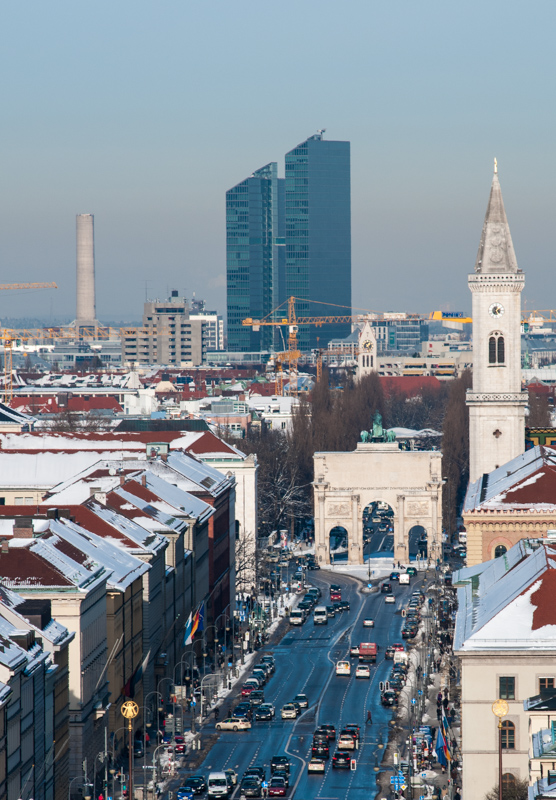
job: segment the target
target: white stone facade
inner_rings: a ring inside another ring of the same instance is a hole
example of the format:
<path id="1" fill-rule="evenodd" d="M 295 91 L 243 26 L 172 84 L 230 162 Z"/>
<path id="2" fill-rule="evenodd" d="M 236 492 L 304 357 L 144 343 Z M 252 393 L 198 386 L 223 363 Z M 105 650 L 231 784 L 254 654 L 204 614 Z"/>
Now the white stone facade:
<path id="1" fill-rule="evenodd" d="M 474 274 L 469 275 L 468 282 L 472 297 L 473 337 L 473 389 L 468 392 L 470 452 L 470 482 L 474 481 L 509 461 L 524 450 L 525 409 L 527 395 L 521 391 L 521 295 L 525 280 L 523 273 L 518 269 L 497 175 L 495 172 Z"/>
<path id="2" fill-rule="evenodd" d="M 401 451 L 396 443 L 358 443 L 356 451 L 314 453 L 315 542 L 317 559 L 322 565 L 330 563 L 330 548 L 329 537 L 331 529 L 337 526 L 345 527 L 348 535 L 348 564 L 363 564 L 363 512 L 367 505 L 375 501 L 386 502 L 394 510 L 394 558 L 408 563 L 409 530 L 416 525 L 422 525 L 428 533 L 429 557 L 435 560 L 441 552 L 442 504 L 441 453 L 437 451 Z"/>

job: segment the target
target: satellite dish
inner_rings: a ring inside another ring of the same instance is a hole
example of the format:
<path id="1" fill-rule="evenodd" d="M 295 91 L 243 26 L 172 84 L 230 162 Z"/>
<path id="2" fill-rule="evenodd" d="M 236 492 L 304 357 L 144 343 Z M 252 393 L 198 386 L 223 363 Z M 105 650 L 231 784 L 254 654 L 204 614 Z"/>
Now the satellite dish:
<path id="1" fill-rule="evenodd" d="M 112 466 L 109 470 L 109 475 L 111 476 L 115 476 L 116 474 L 116 469 L 113 467 Z"/>

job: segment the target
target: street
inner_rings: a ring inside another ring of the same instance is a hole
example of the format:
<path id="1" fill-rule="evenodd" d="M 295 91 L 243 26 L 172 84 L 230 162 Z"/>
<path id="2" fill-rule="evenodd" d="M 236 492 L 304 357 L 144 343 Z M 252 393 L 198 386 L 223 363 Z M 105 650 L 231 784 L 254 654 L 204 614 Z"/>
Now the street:
<path id="1" fill-rule="evenodd" d="M 278 646 L 269 650 L 275 657 L 276 671 L 264 689 L 265 699 L 275 704 L 276 716 L 273 722 L 254 722 L 250 732 L 222 733 L 202 764 L 195 772 L 207 776 L 210 771 L 234 768 L 240 779 L 245 770 L 253 766 L 265 766 L 268 780 L 270 760 L 273 755 L 288 755 L 292 764 L 288 797 L 328 800 L 374 797 L 376 778 L 384 750 L 379 745 L 386 745 L 392 710 L 381 706 L 379 682 L 388 678 L 393 662 L 384 659 L 384 651 L 389 643 L 400 641 L 403 619 L 397 608 L 422 582 L 416 577 L 410 587 L 394 585 L 396 604 L 385 604 L 385 595 L 375 592 L 369 595 L 358 593 L 360 583 L 345 576 L 322 572 L 310 574 L 310 582 L 322 589 L 322 602 L 327 602 L 330 581 L 342 586 L 342 597 L 351 603 L 351 611 L 338 614 L 324 626 L 314 626 L 311 616 L 301 628 L 290 628 Z M 319 724 L 335 725 L 337 734 L 345 724 L 355 723 L 361 726 L 360 748 L 354 752 L 357 770 L 332 769 L 332 756 L 336 748 L 332 742 L 324 775 L 307 775 L 313 731 Z M 379 645 L 377 664 L 371 667 L 371 679 L 355 679 L 354 674 L 355 658 L 351 677 L 335 676 L 335 661 L 349 657 L 350 644 L 373 640 Z M 305 693 L 309 699 L 309 707 L 296 721 L 280 720 L 280 708 L 298 693 Z M 371 629 L 362 627 L 365 616 L 375 619 L 375 627 Z M 372 710 L 372 724 L 366 724 L 367 709 Z M 212 722 L 204 728 L 210 731 L 215 726 Z M 237 787 L 232 797 L 239 798 Z"/>

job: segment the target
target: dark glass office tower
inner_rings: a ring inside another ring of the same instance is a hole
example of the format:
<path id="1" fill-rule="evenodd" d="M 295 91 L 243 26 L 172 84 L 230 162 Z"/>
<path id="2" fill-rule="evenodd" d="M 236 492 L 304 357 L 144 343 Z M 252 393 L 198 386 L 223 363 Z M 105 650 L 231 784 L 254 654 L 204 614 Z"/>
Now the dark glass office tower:
<path id="1" fill-rule="evenodd" d="M 280 303 L 280 284 L 284 285 L 285 260 L 284 223 L 284 179 L 277 178 L 277 164 L 273 162 L 258 170 L 251 176 L 226 192 L 227 276 L 227 317 L 228 351 L 249 351 L 269 350 L 277 335 L 273 327 L 263 327 L 257 332 L 242 326 L 242 320 L 248 317 L 259 319 L 265 316 Z"/>
<path id="2" fill-rule="evenodd" d="M 285 295 L 305 298 L 308 302 L 297 302 L 296 307 L 298 316 L 347 315 L 351 313 L 351 226 L 350 203 L 350 142 L 324 140 L 321 133 L 317 133 L 285 155 L 286 274 Z M 301 351 L 318 346 L 326 346 L 329 340 L 346 337 L 352 331 L 349 324 L 330 324 L 322 327 L 300 326 L 298 336 Z"/>

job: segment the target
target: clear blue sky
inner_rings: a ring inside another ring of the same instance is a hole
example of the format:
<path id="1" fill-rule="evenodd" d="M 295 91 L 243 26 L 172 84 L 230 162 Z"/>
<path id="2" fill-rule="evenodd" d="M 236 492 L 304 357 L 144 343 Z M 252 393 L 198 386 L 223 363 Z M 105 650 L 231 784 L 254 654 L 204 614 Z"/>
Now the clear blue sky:
<path id="1" fill-rule="evenodd" d="M 61 288 L 56 292 L 0 295 L 0 316 L 40 315 L 75 316 L 75 213 L 95 213 L 98 316 L 107 319 L 140 318 L 147 278 L 150 296 L 163 296 L 170 287 L 202 296 L 225 313 L 224 191 L 269 161 L 277 160 L 282 171 L 284 153 L 322 127 L 328 138 L 352 141 L 353 304 L 362 308 L 427 311 L 437 308 L 469 309 L 466 275 L 472 271 L 487 203 L 494 155 L 498 158 L 500 178 L 518 261 L 526 276 L 525 300 L 530 308 L 556 307 L 554 280 L 556 192 L 554 2 L 395 2 L 310 0 L 117 1 L 88 3 L 27 1 L 3 5 L 0 18 L 2 149 L 0 228 L 0 281 L 55 280 Z"/>

